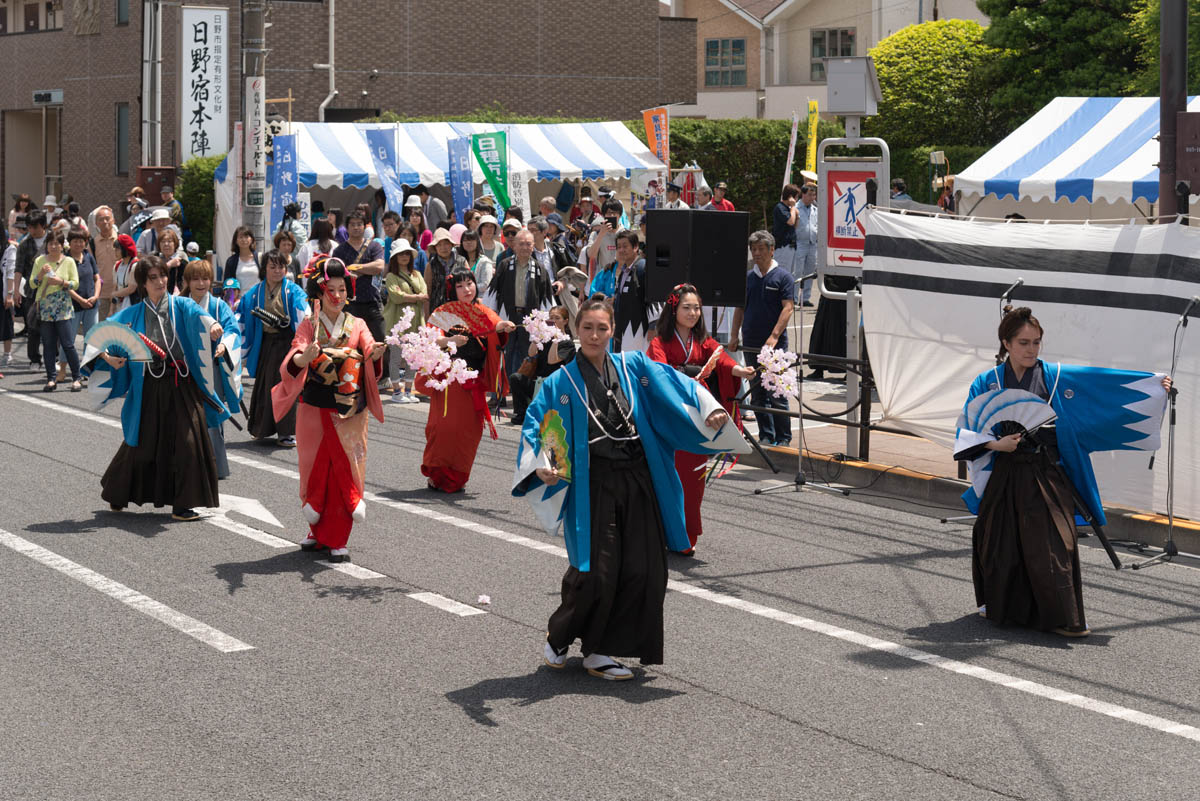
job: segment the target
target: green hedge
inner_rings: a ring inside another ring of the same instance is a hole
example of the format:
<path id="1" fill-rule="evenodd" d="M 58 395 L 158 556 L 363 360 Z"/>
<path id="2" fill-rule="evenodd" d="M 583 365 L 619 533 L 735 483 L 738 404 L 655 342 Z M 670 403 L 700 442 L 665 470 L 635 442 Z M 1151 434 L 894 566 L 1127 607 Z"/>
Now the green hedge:
<path id="1" fill-rule="evenodd" d="M 213 222 L 215 203 L 213 182 L 215 172 L 225 157 L 221 155 L 193 158 L 182 165 L 178 172 L 176 182 L 176 194 L 184 210 L 187 222 L 192 232 L 192 239 L 197 242 L 201 254 L 213 247 Z"/>
<path id="2" fill-rule="evenodd" d="M 771 210 L 778 201 L 782 187 L 791 127 L 791 120 L 763 120 L 755 119 L 721 120 L 678 118 L 670 121 L 671 167 L 679 168 L 694 161 L 702 168 L 709 185 L 724 180 L 729 186 L 728 197 L 737 209 L 750 212 L 752 228 L 768 226 Z M 799 181 L 799 171 L 804 168 L 807 140 L 807 127 L 802 119 L 798 138 L 792 180 Z M 841 125 L 822 120 L 818 125 L 818 140 L 845 135 Z M 643 121 L 637 120 L 625 123 L 643 142 L 646 138 Z"/>

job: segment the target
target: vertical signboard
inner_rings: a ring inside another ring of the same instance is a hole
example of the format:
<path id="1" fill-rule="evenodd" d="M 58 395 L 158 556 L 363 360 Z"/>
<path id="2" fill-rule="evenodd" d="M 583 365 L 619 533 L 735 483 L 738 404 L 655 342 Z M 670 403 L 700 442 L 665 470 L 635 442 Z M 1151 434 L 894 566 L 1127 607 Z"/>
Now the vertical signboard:
<path id="1" fill-rule="evenodd" d="M 180 83 L 179 91 L 181 162 L 194 157 L 222 154 L 229 150 L 229 63 L 228 59 L 229 43 L 228 8 L 183 6 L 181 10 Z"/>
<path id="2" fill-rule="evenodd" d="M 244 103 L 247 117 L 245 121 L 243 151 L 243 171 L 246 184 L 245 189 L 246 193 L 245 202 L 247 206 L 264 206 L 266 170 L 265 140 L 267 131 L 264 113 L 265 105 L 265 78 L 260 76 L 250 76 L 245 79 Z"/>
<path id="3" fill-rule="evenodd" d="M 510 205 L 507 137 L 505 131 L 472 135 L 472 150 L 484 174 L 488 186 L 501 211 Z"/>
<path id="4" fill-rule="evenodd" d="M 273 141 L 274 161 L 273 165 L 272 198 L 269 231 L 274 232 L 278 229 L 284 214 L 284 208 L 287 204 L 296 202 L 299 188 L 297 176 L 296 135 L 277 135 Z"/>
<path id="5" fill-rule="evenodd" d="M 841 268 L 862 268 L 865 243 L 865 226 L 859 218 L 861 213 L 867 206 L 867 192 L 866 181 L 878 178 L 875 172 L 856 170 L 828 170 L 825 179 L 826 199 L 824 229 L 826 236 L 827 257 L 825 265 Z"/>

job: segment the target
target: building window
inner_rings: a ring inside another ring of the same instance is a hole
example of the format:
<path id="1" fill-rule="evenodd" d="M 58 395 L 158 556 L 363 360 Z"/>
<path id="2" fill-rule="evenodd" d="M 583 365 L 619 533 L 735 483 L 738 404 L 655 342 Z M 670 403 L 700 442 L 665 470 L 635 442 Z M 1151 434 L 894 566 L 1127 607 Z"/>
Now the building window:
<path id="1" fill-rule="evenodd" d="M 828 57 L 850 57 L 855 56 L 856 38 L 856 29 L 824 29 L 812 31 L 811 72 L 811 80 L 815 82 L 822 82 L 826 81 L 825 66 L 822 59 Z"/>
<path id="2" fill-rule="evenodd" d="M 116 25 L 128 25 L 130 15 L 129 0 L 116 0 Z"/>
<path id="3" fill-rule="evenodd" d="M 742 38 L 730 39 L 706 39 L 705 44 L 705 87 L 745 87 L 747 83 L 746 58 L 746 40 Z"/>
<path id="4" fill-rule="evenodd" d="M 119 176 L 127 176 L 129 172 L 130 122 L 129 113 L 129 103 L 116 103 L 115 136 L 116 149 L 115 156 L 115 173 Z"/>
<path id="5" fill-rule="evenodd" d="M 61 30 L 63 26 L 63 11 L 62 6 L 63 0 L 47 0 L 43 3 L 45 10 L 45 30 Z"/>

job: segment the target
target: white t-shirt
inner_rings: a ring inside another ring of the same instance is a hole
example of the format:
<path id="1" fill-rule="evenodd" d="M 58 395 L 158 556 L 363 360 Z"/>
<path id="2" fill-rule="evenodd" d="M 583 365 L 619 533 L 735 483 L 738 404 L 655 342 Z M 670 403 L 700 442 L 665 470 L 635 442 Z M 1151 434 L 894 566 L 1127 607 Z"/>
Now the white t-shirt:
<path id="1" fill-rule="evenodd" d="M 239 259 L 236 271 L 236 277 L 239 282 L 242 294 L 246 293 L 260 281 L 259 274 L 259 268 L 256 260 L 252 258 L 248 260 Z"/>

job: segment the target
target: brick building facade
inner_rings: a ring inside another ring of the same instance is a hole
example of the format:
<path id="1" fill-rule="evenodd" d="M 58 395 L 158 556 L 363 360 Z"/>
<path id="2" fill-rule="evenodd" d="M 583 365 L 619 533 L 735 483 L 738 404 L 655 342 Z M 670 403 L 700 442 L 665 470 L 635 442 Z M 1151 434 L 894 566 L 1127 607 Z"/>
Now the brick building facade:
<path id="1" fill-rule="evenodd" d="M 601 6 L 581 0 L 516 0 L 503 6 L 473 2 L 434 3 L 429 0 L 338 0 L 335 51 L 337 98 L 328 106 L 327 119 L 349 120 L 385 110 L 422 115 L 454 115 L 497 103 L 516 113 L 628 119 L 637 117 L 641 109 L 663 103 L 696 102 L 696 20 L 661 17 L 657 0 L 614 0 Z M 0 179 L 6 208 L 13 193 L 70 192 L 86 210 L 101 202 L 118 202 L 135 179 L 142 152 L 140 96 L 143 4 L 137 0 L 64 0 L 53 19 L 44 10 L 37 20 L 23 16 L 23 0 L 3 0 L 0 15 L 5 15 L 0 50 L 9 78 L 0 83 Z M 294 95 L 293 119 L 313 121 L 328 90 L 328 73 L 311 65 L 328 61 L 328 1 L 271 0 L 268 19 L 267 97 Z M 179 8 L 163 5 L 162 160 L 170 165 L 179 153 Z M 230 120 L 240 119 L 241 75 L 239 2 L 199 0 L 190 4 L 230 7 Z M 34 93 L 52 91 L 49 106 L 34 103 Z M 287 106 L 276 103 L 267 112 L 287 117 Z M 118 130 L 127 119 L 128 133 Z"/>

